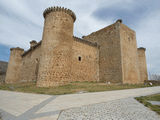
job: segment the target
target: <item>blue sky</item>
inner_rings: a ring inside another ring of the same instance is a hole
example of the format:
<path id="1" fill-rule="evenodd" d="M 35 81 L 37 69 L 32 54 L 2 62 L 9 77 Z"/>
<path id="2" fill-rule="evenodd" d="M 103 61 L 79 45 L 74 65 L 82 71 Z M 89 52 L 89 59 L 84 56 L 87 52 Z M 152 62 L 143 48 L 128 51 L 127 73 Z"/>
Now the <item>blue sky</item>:
<path id="1" fill-rule="evenodd" d="M 74 28 L 74 35 L 79 37 L 90 34 L 92 32 L 96 31 L 113 23 L 118 19 L 121 18 L 124 24 L 128 25 L 128 26 L 136 31 L 137 37 L 137 41 L 138 47 L 142 46 L 146 48 L 146 54 L 147 60 L 148 72 L 153 73 L 159 74 L 160 70 L 159 65 L 160 67 L 160 29 L 159 31 L 160 25 L 160 0 L 0 0 L 0 56 L 0 60 L 7 61 L 9 60 L 9 56 L 10 48 L 19 46 L 25 49 L 25 50 L 29 48 L 29 41 L 33 40 L 40 41 L 42 37 L 43 25 L 44 20 L 42 14 L 44 10 L 48 7 L 53 6 L 61 6 L 66 7 L 74 11 L 77 17 Z"/>

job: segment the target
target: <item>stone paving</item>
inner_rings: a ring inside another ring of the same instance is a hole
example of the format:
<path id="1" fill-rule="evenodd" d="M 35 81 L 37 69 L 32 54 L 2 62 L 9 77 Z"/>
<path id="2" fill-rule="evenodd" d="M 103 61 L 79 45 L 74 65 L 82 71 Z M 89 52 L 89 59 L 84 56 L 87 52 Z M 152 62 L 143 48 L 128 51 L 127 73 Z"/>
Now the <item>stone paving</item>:
<path id="1" fill-rule="evenodd" d="M 77 108 L 73 108 L 62 112 L 61 113 L 58 120 L 160 120 L 160 116 L 156 113 L 152 111 L 151 110 L 140 103 L 133 98 L 125 98 L 127 99 L 123 99 L 111 101 L 104 103 L 95 104 L 81 107 Z"/>
<path id="2" fill-rule="evenodd" d="M 149 95 L 151 94 L 160 93 L 160 87 L 150 87 L 148 88 L 142 88 L 134 89 L 120 90 L 110 91 L 100 92 L 90 93 L 76 94 L 60 95 L 56 96 L 36 94 L 25 93 L 6 91 L 0 90 L 0 112 L 2 115 L 2 119 L 5 120 L 56 120 L 58 117 L 60 112 L 63 110 L 76 107 L 81 107 L 86 105 L 95 104 L 99 103 L 112 101 L 120 99 L 125 99 L 125 98 Z"/>

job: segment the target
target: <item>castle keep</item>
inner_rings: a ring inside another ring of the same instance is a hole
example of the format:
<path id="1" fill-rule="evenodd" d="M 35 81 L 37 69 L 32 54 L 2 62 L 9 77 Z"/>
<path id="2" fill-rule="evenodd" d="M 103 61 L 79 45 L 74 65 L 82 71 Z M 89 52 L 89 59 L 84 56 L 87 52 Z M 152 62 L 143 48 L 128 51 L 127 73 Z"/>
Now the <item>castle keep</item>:
<path id="1" fill-rule="evenodd" d="M 19 47 L 15 48 L 11 48 L 9 64 L 8 65 L 7 73 L 5 82 L 8 83 L 29 82 L 36 81 L 38 87 L 45 87 L 61 85 L 67 83 L 74 81 L 98 81 L 119 84 L 135 84 L 142 83 L 148 79 L 146 61 L 145 52 L 145 48 L 137 48 L 136 36 L 134 31 L 123 24 L 121 20 L 117 20 L 117 22 L 102 29 L 81 38 L 74 37 L 73 34 L 74 23 L 76 19 L 75 14 L 70 10 L 65 8 L 57 7 L 50 7 L 45 10 L 43 14 L 45 19 L 43 33 L 43 37 L 41 42 L 31 41 L 30 44 L 30 49 L 26 51 Z"/>

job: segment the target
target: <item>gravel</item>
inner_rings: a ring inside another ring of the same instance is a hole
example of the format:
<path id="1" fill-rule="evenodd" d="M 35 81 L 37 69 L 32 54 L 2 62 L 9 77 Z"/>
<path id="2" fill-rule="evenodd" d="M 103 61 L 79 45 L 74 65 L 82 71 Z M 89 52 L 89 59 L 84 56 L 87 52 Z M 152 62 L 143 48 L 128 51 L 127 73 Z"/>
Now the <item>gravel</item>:
<path id="1" fill-rule="evenodd" d="M 160 116 L 156 113 L 152 111 L 151 110 L 140 103 L 133 98 L 126 98 L 128 99 L 123 99 L 111 101 L 104 103 L 95 104 L 81 107 L 77 108 L 73 108 L 62 111 L 58 119 L 59 120 L 160 120 Z"/>

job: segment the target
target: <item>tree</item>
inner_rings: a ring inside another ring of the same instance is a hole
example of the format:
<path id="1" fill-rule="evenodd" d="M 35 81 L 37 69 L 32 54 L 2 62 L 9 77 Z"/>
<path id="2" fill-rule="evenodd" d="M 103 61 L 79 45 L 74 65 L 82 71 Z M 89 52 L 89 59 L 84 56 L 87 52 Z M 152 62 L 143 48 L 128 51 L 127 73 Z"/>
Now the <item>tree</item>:
<path id="1" fill-rule="evenodd" d="M 149 79 L 152 80 L 160 80 L 160 75 L 158 74 L 150 74 L 149 72 Z"/>

